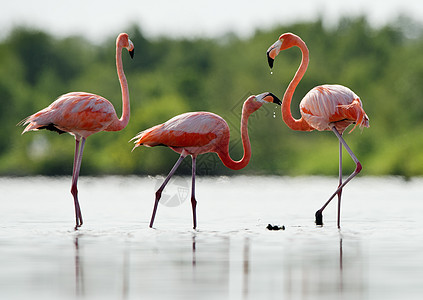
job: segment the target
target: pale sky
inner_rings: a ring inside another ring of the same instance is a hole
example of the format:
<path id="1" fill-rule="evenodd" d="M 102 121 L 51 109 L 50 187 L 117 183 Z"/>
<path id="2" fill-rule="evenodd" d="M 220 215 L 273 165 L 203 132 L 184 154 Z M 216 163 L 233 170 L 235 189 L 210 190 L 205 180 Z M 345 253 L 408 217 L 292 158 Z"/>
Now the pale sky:
<path id="1" fill-rule="evenodd" d="M 107 1 L 101 0 L 74 0 L 70 1 L 48 0 L 1 0 L 0 11 L 0 38 L 4 38 L 15 25 L 24 25 L 45 30 L 57 36 L 74 35 L 83 35 L 95 42 L 100 42 L 109 37 L 113 37 L 133 24 L 140 25 L 143 33 L 150 37 L 162 35 L 180 37 L 202 36 L 215 37 L 227 32 L 233 32 L 242 36 L 248 36 L 257 28 L 265 29 L 280 24 L 289 24 L 294 22 L 314 20 L 320 16 L 327 25 L 336 23 L 340 17 L 366 15 L 373 26 L 381 26 L 395 19 L 400 14 L 407 15 L 419 22 L 423 22 L 423 0 L 358 0 L 350 1 L 328 0 L 264 0 L 260 1 L 244 0 L 140 0 Z"/>

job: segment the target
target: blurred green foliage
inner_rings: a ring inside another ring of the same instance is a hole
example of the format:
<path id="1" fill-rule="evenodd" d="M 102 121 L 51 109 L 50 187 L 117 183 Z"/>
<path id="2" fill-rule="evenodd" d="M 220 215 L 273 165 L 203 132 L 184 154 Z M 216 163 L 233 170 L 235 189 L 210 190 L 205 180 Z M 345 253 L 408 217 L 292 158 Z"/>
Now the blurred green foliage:
<path id="1" fill-rule="evenodd" d="M 421 25 L 403 17 L 382 28 L 372 28 L 364 18 L 344 19 L 330 29 L 323 26 L 322 20 L 277 27 L 266 31 L 259 30 L 250 38 L 242 39 L 231 33 L 219 38 L 174 39 L 167 37 L 147 39 L 139 28 L 134 26 L 126 30 L 135 45 L 135 57 L 132 61 L 124 51 L 123 62 L 129 85 L 131 102 L 131 119 L 127 128 L 120 132 L 106 132 L 92 135 L 87 142 L 80 174 L 167 174 L 179 155 L 164 147 L 132 149 L 131 138 L 140 131 L 167 120 L 175 115 L 189 111 L 212 111 L 226 119 L 231 129 L 231 155 L 235 160 L 242 157 L 239 128 L 242 103 L 249 95 L 270 91 L 281 97 L 300 63 L 301 55 L 298 48 L 286 50 L 277 59 L 272 76 L 267 65 L 265 51 L 282 33 L 290 31 L 302 37 L 310 49 L 310 65 L 294 96 L 291 110 L 294 116 L 299 117 L 298 104 L 307 91 L 319 84 L 336 83 L 348 86 L 360 96 L 370 120 L 370 128 L 345 134 L 345 138 L 364 166 L 363 175 L 401 175 L 406 177 L 423 175 L 423 38 Z M 99 94 L 112 101 L 118 114 L 121 114 L 121 94 L 115 68 L 115 36 L 100 45 L 95 45 L 80 37 L 57 38 L 38 30 L 27 28 L 16 28 L 0 44 L 0 175 L 54 175 L 71 174 L 75 140 L 70 136 L 44 131 L 20 135 L 23 128 L 15 125 L 23 118 L 47 106 L 60 95 L 70 91 L 85 91 Z M 235 173 L 292 175 L 313 174 L 336 175 L 338 143 L 332 132 L 293 132 L 282 122 L 280 110 L 276 105 L 266 105 L 251 117 L 249 127 L 253 154 L 250 164 L 244 169 Z M 219 163 L 216 154 L 207 154 L 199 158 L 199 173 L 209 175 L 236 174 Z M 345 173 L 354 168 L 353 162 L 345 154 Z M 190 163 L 187 158 L 179 173 L 190 174 Z"/>

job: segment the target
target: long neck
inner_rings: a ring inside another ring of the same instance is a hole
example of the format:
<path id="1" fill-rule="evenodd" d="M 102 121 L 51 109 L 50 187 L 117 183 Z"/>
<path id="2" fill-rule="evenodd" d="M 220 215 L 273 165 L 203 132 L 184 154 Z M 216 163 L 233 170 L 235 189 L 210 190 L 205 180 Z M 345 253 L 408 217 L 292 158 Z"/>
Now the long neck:
<path id="1" fill-rule="evenodd" d="M 122 96 L 122 114 L 120 119 L 116 120 L 109 126 L 108 131 L 119 131 L 125 128 L 129 122 L 130 116 L 130 110 L 129 91 L 127 82 L 126 77 L 123 70 L 122 55 L 122 47 L 117 46 L 116 51 L 116 64 L 118 76 L 121 88 Z"/>
<path id="2" fill-rule="evenodd" d="M 248 133 L 248 119 L 251 113 L 243 109 L 241 120 L 241 136 L 244 154 L 241 160 L 235 162 L 229 155 L 229 142 L 227 146 L 222 152 L 218 152 L 218 155 L 224 165 L 229 168 L 234 170 L 238 170 L 243 168 L 248 165 L 251 157 L 251 147 L 249 138 Z"/>
<path id="3" fill-rule="evenodd" d="M 300 66 L 297 71 L 294 77 L 290 83 L 284 95 L 281 108 L 282 116 L 283 120 L 292 130 L 307 131 L 314 130 L 303 118 L 298 119 L 298 120 L 293 117 L 291 113 L 291 103 L 294 92 L 297 86 L 301 80 L 305 73 L 307 69 L 309 61 L 309 52 L 307 47 L 305 43 L 299 38 L 296 44 L 300 49 L 302 53 L 302 60 Z"/>

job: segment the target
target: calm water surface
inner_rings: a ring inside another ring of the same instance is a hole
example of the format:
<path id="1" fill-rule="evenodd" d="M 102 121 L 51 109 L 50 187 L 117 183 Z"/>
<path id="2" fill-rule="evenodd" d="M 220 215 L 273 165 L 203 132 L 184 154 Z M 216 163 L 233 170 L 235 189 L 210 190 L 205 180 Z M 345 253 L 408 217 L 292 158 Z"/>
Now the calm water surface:
<path id="1" fill-rule="evenodd" d="M 70 191 L 70 178 L 1 178 L 0 259 L 0 299 L 423 299 L 423 179 L 403 180 L 399 178 L 356 178 L 344 189 L 343 197 L 341 230 L 336 229 L 336 205 L 330 204 L 324 216 L 324 227 L 314 226 L 314 213 L 332 192 L 337 183 L 337 178 L 305 177 L 294 178 L 280 177 L 235 177 L 199 178 L 197 182 L 197 198 L 198 230 L 192 230 L 192 220 L 189 199 L 190 178 L 178 178 L 170 184 L 158 209 L 154 229 L 147 228 L 154 199 L 154 190 L 161 178 L 125 177 L 81 178 L 79 186 L 81 207 L 85 223 L 80 230 L 74 232 L 74 209 Z M 269 223 L 285 226 L 286 230 L 270 231 L 265 228 Z"/>

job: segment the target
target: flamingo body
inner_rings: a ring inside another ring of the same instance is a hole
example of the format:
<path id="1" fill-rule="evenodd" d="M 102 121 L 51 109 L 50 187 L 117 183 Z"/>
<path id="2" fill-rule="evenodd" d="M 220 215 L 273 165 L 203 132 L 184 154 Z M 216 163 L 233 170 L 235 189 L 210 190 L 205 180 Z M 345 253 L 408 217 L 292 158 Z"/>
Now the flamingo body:
<path id="1" fill-rule="evenodd" d="M 134 52 L 134 45 L 126 33 L 120 33 L 116 40 L 116 66 L 122 93 L 122 117 L 118 118 L 113 105 L 106 99 L 98 95 L 82 92 L 73 92 L 65 94 L 61 96 L 47 107 L 26 118 L 19 123 L 22 125 L 27 125 L 21 134 L 31 131 L 36 131 L 41 129 L 45 129 L 58 132 L 60 134 L 67 132 L 75 137 L 75 151 L 73 167 L 71 192 L 74 199 L 76 221 L 75 230 L 83 224 L 82 216 L 78 198 L 78 192 L 77 185 L 85 142 L 87 137 L 95 133 L 102 131 L 116 131 L 124 129 L 129 121 L 130 113 L 129 94 L 127 82 L 123 69 L 122 59 L 121 57 L 123 47 L 128 50 L 132 59 Z"/>
<path id="2" fill-rule="evenodd" d="M 24 133 L 32 130 L 47 129 L 61 133 L 67 132 L 75 136 L 88 138 L 87 137 L 100 131 L 107 130 L 108 126 L 118 119 L 117 115 L 113 106 L 108 100 L 100 96 L 93 94 L 81 92 L 71 92 L 61 96 L 46 108 L 30 116 L 25 120 L 25 124 L 29 123 L 22 133 Z"/>
<path id="3" fill-rule="evenodd" d="M 342 133 L 347 127 L 353 123 L 368 127 L 368 120 L 367 116 L 362 108 L 362 103 L 359 97 L 347 87 L 340 85 L 322 85 L 314 88 L 306 94 L 300 103 L 300 111 L 303 118 L 312 128 L 320 131 L 331 130 L 331 124 L 335 125 L 336 129 Z"/>
<path id="4" fill-rule="evenodd" d="M 207 112 L 191 112 L 176 116 L 164 123 L 151 128 L 140 133 L 134 138 L 138 139 L 134 148 L 143 145 L 149 147 L 159 146 L 160 145 L 169 147 L 176 152 L 180 154 L 185 150 L 190 155 L 197 155 L 210 152 L 217 152 L 219 148 L 223 145 L 229 144 L 229 128 L 225 120 L 221 117 L 213 113 Z"/>
<path id="5" fill-rule="evenodd" d="M 216 114 L 208 112 L 194 112 L 186 113 L 176 116 L 164 123 L 143 131 L 131 140 L 136 140 L 134 149 L 142 145 L 147 147 L 162 146 L 167 146 L 176 152 L 181 154 L 179 158 L 160 187 L 156 192 L 156 196 L 150 224 L 152 228 L 155 217 L 159 201 L 163 190 L 183 160 L 187 155 L 191 155 L 192 159 L 192 186 L 191 199 L 193 218 L 193 228 L 196 229 L 196 208 L 197 202 L 195 198 L 195 185 L 196 157 L 201 154 L 212 152 L 217 153 L 223 164 L 229 168 L 236 170 L 242 169 L 249 163 L 251 156 L 251 147 L 248 135 L 248 119 L 250 115 L 261 107 L 263 103 L 267 103 L 272 102 L 280 105 L 281 101 L 277 97 L 270 93 L 265 93 L 255 96 L 251 96 L 244 102 L 241 120 L 241 136 L 244 150 L 244 154 L 241 160 L 237 161 L 232 160 L 229 154 L 229 144 L 230 136 L 229 127 L 225 120 Z"/>

